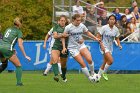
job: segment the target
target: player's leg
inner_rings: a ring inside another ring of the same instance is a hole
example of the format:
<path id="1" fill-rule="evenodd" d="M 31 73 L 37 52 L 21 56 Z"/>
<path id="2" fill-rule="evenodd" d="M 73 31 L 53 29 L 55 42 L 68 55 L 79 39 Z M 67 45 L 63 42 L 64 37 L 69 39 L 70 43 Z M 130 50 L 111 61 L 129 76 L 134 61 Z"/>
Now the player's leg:
<path id="1" fill-rule="evenodd" d="M 52 50 L 51 54 L 51 58 L 53 62 L 52 66 L 54 74 L 55 75 L 54 80 L 58 82 L 59 81 L 58 74 L 59 73 L 58 68 L 58 64 L 57 64 L 59 60 L 60 52 L 59 50 Z"/>
<path id="2" fill-rule="evenodd" d="M 113 62 L 113 58 L 110 52 L 106 52 L 108 53 L 105 53 L 104 58 L 105 61 L 104 70 L 103 76 L 105 80 L 108 80 L 107 73 L 107 72 L 109 68 Z"/>
<path id="3" fill-rule="evenodd" d="M 58 66 L 59 74 L 62 75 L 61 64 L 60 58 L 59 57 Z"/>
<path id="4" fill-rule="evenodd" d="M 62 77 L 64 82 L 67 82 L 66 74 L 67 70 L 66 61 L 67 63 L 67 56 L 66 58 L 62 57 L 60 59 L 61 65 L 61 69 L 62 73 L 61 77 Z"/>
<path id="5" fill-rule="evenodd" d="M 94 75 L 95 71 L 94 73 L 94 63 L 92 59 L 92 57 L 88 49 L 85 47 L 86 48 L 82 48 L 80 51 L 80 54 L 85 58 L 88 63 L 88 65 L 90 69 L 91 75 Z"/>
<path id="6" fill-rule="evenodd" d="M 9 59 L 16 67 L 16 76 L 17 82 L 17 86 L 22 86 L 23 85 L 22 82 L 21 77 L 22 79 L 22 71 L 21 64 L 18 58 L 14 53 L 11 58 L 10 56 L 10 59 Z"/>
<path id="7" fill-rule="evenodd" d="M 48 63 L 46 68 L 43 74 L 44 76 L 48 76 L 47 75 L 50 70 L 52 66 L 52 59 L 50 57 L 50 62 Z"/>
<path id="8" fill-rule="evenodd" d="M 0 59 L 2 63 L 0 66 L 0 74 L 3 70 L 4 71 L 8 64 L 8 60 L 5 58 L 4 57 L 1 52 L 0 55 Z"/>
<path id="9" fill-rule="evenodd" d="M 4 58 L 1 58 L 2 65 L 1 63 L 0 68 L 0 73 L 5 70 L 8 64 L 8 59 Z"/>
<path id="10" fill-rule="evenodd" d="M 99 70 L 98 74 L 101 76 L 102 75 L 104 71 L 104 67 L 106 63 L 105 57 L 103 61 L 103 62 Z"/>
<path id="11" fill-rule="evenodd" d="M 80 64 L 80 65 L 82 69 L 82 71 L 88 79 L 90 76 L 90 74 L 87 67 L 86 66 L 86 65 L 81 55 L 82 54 L 79 54 L 73 58 Z"/>

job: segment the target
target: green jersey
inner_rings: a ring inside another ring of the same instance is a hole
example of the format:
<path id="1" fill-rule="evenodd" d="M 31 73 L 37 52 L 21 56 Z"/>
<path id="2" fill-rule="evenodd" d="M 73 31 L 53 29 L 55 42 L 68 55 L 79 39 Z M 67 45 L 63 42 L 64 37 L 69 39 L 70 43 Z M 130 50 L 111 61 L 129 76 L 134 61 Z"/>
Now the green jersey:
<path id="1" fill-rule="evenodd" d="M 0 48 L 4 48 L 12 51 L 14 46 L 15 46 L 16 43 L 18 38 L 22 38 L 22 34 L 21 30 L 20 30 L 16 27 L 10 27 L 12 28 L 8 28 L 5 32 L 3 36 L 3 38 L 0 42 Z"/>
<path id="2" fill-rule="evenodd" d="M 58 38 L 57 40 L 56 38 L 52 48 L 52 49 L 56 50 L 54 49 L 62 50 L 62 43 L 61 38 Z M 64 28 L 59 25 L 55 25 L 53 28 L 53 32 L 57 32 L 57 34 L 62 34 L 64 32 Z"/>

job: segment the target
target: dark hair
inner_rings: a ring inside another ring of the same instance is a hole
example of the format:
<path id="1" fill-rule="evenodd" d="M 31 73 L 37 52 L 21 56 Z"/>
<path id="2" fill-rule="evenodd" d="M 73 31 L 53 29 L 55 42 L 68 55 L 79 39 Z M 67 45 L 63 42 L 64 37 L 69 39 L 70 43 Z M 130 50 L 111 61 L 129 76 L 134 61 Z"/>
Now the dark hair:
<path id="1" fill-rule="evenodd" d="M 126 17 L 126 15 L 122 15 L 120 20 L 121 20 Z"/>
<path id="2" fill-rule="evenodd" d="M 112 14 L 112 16 L 111 14 L 108 18 L 108 20 L 112 17 L 114 17 L 116 21 L 116 16 Z"/>
<path id="3" fill-rule="evenodd" d="M 65 18 L 67 21 L 67 17 L 65 15 L 61 15 L 58 19 L 59 21 L 62 17 Z"/>
<path id="4" fill-rule="evenodd" d="M 81 17 L 81 15 L 80 14 L 76 14 L 72 16 L 72 20 L 77 20 L 75 19 Z"/>
<path id="5" fill-rule="evenodd" d="M 114 16 L 113 14 L 108 17 L 108 22 L 110 18 L 113 17 L 115 18 L 115 25 L 117 21 L 115 14 Z"/>

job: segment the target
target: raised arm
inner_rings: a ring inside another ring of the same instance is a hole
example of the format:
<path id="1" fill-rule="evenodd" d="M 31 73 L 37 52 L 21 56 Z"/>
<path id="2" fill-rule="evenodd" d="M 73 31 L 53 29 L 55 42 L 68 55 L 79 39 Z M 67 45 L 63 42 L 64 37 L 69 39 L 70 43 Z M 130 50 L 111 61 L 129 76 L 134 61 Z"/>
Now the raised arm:
<path id="1" fill-rule="evenodd" d="M 18 38 L 18 43 L 19 47 L 25 58 L 29 61 L 32 59 L 30 57 L 26 55 L 23 44 L 23 42 L 22 38 Z"/>

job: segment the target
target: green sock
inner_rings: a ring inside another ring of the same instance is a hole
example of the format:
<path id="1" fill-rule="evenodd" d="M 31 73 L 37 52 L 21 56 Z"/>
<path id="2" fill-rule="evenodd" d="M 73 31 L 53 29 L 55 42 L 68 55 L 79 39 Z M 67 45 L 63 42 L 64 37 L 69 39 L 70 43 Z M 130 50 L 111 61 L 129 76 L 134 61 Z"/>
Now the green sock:
<path id="1" fill-rule="evenodd" d="M 62 72 L 62 78 L 65 79 L 66 79 L 66 74 L 67 68 L 61 68 Z"/>
<path id="2" fill-rule="evenodd" d="M 58 64 L 56 63 L 54 64 L 52 64 L 53 71 L 55 76 L 57 76 L 59 72 L 58 69 Z"/>
<path id="3" fill-rule="evenodd" d="M 16 69 L 16 75 L 17 83 L 22 83 L 21 80 L 22 74 L 22 70 L 21 66 L 17 66 Z"/>

